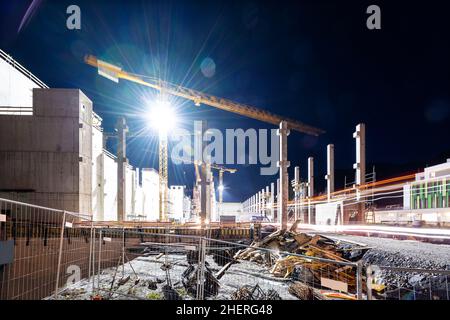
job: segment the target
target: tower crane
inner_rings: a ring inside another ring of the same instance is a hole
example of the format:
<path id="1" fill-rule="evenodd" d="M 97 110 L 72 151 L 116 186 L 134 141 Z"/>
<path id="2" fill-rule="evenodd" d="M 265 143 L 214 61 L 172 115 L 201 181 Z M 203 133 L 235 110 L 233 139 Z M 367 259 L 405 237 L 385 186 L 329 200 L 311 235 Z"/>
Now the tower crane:
<path id="1" fill-rule="evenodd" d="M 119 79 L 123 79 L 155 89 L 162 93 L 179 97 L 193 101 L 196 106 L 200 106 L 202 104 L 258 120 L 278 126 L 283 120 L 289 129 L 315 136 L 322 134 L 323 130 L 306 124 L 296 120 L 291 119 L 251 106 L 236 102 L 170 83 L 157 78 L 146 77 L 145 81 L 142 76 L 122 70 L 122 68 L 98 59 L 92 55 L 85 55 L 85 63 L 97 68 L 99 74 L 115 82 L 119 82 Z M 160 138 L 159 145 L 159 154 L 160 194 L 160 219 L 165 220 L 165 213 L 167 213 L 167 192 L 164 191 L 168 186 L 167 163 L 167 142 Z M 202 217 L 202 223 L 206 218 Z"/>

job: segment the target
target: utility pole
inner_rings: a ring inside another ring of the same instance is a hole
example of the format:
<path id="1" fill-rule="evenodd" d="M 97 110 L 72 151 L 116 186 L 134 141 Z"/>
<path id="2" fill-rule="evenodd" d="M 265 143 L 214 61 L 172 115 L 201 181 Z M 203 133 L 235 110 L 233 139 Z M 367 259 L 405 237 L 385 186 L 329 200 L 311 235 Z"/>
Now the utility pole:
<path id="1" fill-rule="evenodd" d="M 126 179 L 125 174 L 128 161 L 126 157 L 126 135 L 128 131 L 128 127 L 126 123 L 126 119 L 123 117 L 119 117 L 115 127 L 117 131 L 118 144 L 117 151 L 117 221 L 123 221 L 125 216 L 126 210 Z"/>
<path id="2" fill-rule="evenodd" d="M 281 230 L 287 230 L 288 214 L 288 197 L 289 187 L 288 174 L 287 170 L 290 164 L 287 158 L 287 138 L 289 134 L 286 121 L 281 121 L 280 126 L 277 133 L 280 137 L 280 159 L 278 165 L 280 172 L 280 196 L 281 222 Z"/>

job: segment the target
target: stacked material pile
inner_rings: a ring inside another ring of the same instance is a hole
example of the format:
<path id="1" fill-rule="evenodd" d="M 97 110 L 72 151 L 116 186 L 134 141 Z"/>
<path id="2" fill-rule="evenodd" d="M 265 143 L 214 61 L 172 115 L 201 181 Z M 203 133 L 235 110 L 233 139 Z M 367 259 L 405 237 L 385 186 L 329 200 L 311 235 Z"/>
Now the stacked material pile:
<path id="1" fill-rule="evenodd" d="M 280 230 L 273 233 L 268 236 L 261 241 L 255 242 L 248 248 L 238 253 L 234 258 L 238 260 L 246 260 L 267 265 L 271 267 L 271 273 L 277 277 L 290 278 L 308 283 L 321 283 L 323 278 L 340 281 L 346 284 L 351 291 L 355 292 L 356 282 L 355 276 L 356 272 L 356 267 L 351 263 L 359 260 L 369 248 L 340 242 L 321 235 L 311 235 L 289 231 Z"/>

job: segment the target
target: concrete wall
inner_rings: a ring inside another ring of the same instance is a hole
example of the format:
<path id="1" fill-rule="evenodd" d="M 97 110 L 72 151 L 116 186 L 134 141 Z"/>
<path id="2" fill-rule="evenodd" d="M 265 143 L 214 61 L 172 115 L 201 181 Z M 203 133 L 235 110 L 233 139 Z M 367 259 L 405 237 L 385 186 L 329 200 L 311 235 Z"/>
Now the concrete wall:
<path id="1" fill-rule="evenodd" d="M 186 221 L 190 221 L 192 217 L 192 201 L 190 197 L 185 195 L 184 197 L 183 204 L 183 219 Z"/>
<path id="2" fill-rule="evenodd" d="M 134 193 L 135 173 L 133 167 L 128 165 L 125 170 L 126 191 L 125 192 L 125 215 L 124 219 L 127 220 L 132 220 L 135 215 L 134 214 Z"/>
<path id="3" fill-rule="evenodd" d="M 244 213 L 243 206 L 243 204 L 239 202 L 224 202 L 220 205 L 221 204 L 217 203 L 218 210 L 220 213 L 220 215 L 218 218 L 220 222 L 220 216 L 235 216 L 236 217 L 236 221 L 247 221 L 252 218 L 250 217 Z"/>
<path id="4" fill-rule="evenodd" d="M 145 215 L 145 220 L 156 221 L 159 217 L 159 176 L 158 171 L 153 169 L 143 168 L 141 172 L 142 176 L 142 180 L 143 212 L 144 217 Z"/>
<path id="5" fill-rule="evenodd" d="M 34 89 L 33 101 L 34 111 L 34 116 L 20 116 L 0 115 L 0 182 L 0 196 L 45 206 L 79 212 L 92 213 L 92 138 L 92 102 L 78 89 Z"/>
<path id="6" fill-rule="evenodd" d="M 115 161 L 115 157 L 108 153 L 103 153 L 104 169 L 103 175 L 104 183 L 104 216 L 103 220 L 108 221 L 112 221 L 117 220 L 117 162 Z"/>
<path id="7" fill-rule="evenodd" d="M 45 85 L 38 80 L 32 81 L 3 59 L 1 54 L 0 64 L 0 197 L 31 203 L 58 209 L 63 209 L 93 215 L 95 220 L 117 220 L 117 164 L 113 155 L 103 149 L 103 134 L 101 126 L 102 119 L 93 112 L 92 102 L 79 89 L 42 89 Z M 126 180 L 125 219 L 135 219 L 138 215 L 148 220 L 155 220 L 159 218 L 159 179 L 157 170 L 144 169 L 141 186 L 138 172 L 131 166 L 127 166 L 125 174 Z M 3 112 L 9 107 L 26 107 L 33 110 L 33 115 L 13 115 Z M 29 72 L 24 68 L 19 66 L 23 72 Z"/>
<path id="8" fill-rule="evenodd" d="M 316 224 L 321 225 L 339 225 L 343 219 L 342 209 L 343 207 L 343 202 L 341 201 L 325 203 L 315 205 L 316 220 Z"/>
<path id="9" fill-rule="evenodd" d="M 185 187 L 183 186 L 170 186 L 168 195 L 169 203 L 169 218 L 173 219 L 177 221 L 181 221 L 184 220 L 184 205 L 185 191 Z"/>
<path id="10" fill-rule="evenodd" d="M 0 106 L 17 107 L 27 107 L 31 108 L 33 99 L 32 90 L 39 87 L 38 85 L 17 70 L 10 64 L 0 58 Z"/>
<path id="11" fill-rule="evenodd" d="M 92 207 L 93 215 L 95 220 L 103 220 L 104 212 L 104 181 L 103 177 L 104 173 L 103 156 L 103 133 L 99 127 L 93 126 L 92 149 Z"/>

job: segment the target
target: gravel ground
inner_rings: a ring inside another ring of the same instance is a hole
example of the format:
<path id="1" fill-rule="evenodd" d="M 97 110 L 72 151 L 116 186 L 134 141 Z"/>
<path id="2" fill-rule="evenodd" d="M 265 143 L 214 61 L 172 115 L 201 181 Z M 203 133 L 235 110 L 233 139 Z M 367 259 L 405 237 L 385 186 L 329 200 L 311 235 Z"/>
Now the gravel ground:
<path id="1" fill-rule="evenodd" d="M 364 265 L 373 265 L 406 268 L 412 268 L 438 270 L 450 270 L 450 245 L 425 243 L 411 240 L 400 240 L 381 238 L 343 235 L 334 235 L 328 235 L 335 239 L 339 239 L 367 244 L 371 249 L 365 253 L 362 259 Z M 446 275 L 429 272 L 412 272 L 385 270 L 382 269 L 375 274 L 379 282 L 386 282 L 388 289 L 385 297 L 407 299 L 449 299 L 450 295 L 450 274 Z"/>
<path id="2" fill-rule="evenodd" d="M 365 261 L 376 264 L 388 266 L 434 269 L 450 269 L 450 245 L 438 244 L 434 244 L 416 241 L 406 240 L 400 240 L 381 238 L 343 235 L 332 235 L 333 238 L 352 241 L 366 244 L 373 249 L 368 251 L 364 257 Z M 378 255 L 380 258 L 376 258 Z"/>

